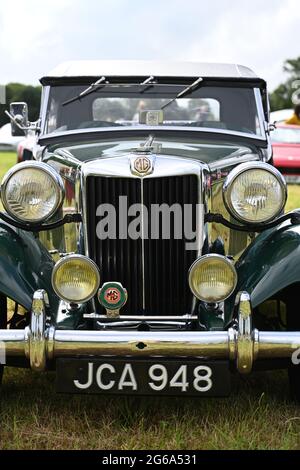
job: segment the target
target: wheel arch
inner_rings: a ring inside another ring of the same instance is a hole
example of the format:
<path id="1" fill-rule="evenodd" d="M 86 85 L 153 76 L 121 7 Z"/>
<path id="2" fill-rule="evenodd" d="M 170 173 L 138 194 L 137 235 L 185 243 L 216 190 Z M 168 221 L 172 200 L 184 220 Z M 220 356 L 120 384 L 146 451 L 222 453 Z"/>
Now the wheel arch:
<path id="1" fill-rule="evenodd" d="M 49 296 L 49 300 L 53 305 L 57 303 L 57 299 L 52 289 L 51 282 L 51 275 L 54 263 L 48 252 L 38 239 L 33 233 L 16 229 L 7 223 L 1 222 L 0 225 L 0 292 L 4 295 L 21 305 L 28 310 L 31 308 L 32 299 L 34 291 L 42 288 L 46 290 Z"/>
<path id="2" fill-rule="evenodd" d="M 284 289 L 295 286 L 300 282 L 300 225 L 293 225 L 290 223 L 286 222 L 273 229 L 269 230 L 260 234 L 245 251 L 237 262 L 236 267 L 238 275 L 238 280 L 237 291 L 247 291 L 251 297 L 252 306 L 255 308 Z"/>

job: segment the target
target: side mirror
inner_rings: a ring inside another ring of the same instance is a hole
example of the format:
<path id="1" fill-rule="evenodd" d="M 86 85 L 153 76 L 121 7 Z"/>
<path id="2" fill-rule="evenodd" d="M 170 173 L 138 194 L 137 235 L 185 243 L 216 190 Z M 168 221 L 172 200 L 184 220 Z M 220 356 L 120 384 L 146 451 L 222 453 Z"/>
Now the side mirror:
<path id="1" fill-rule="evenodd" d="M 9 113 L 11 120 L 11 124 L 12 136 L 22 136 L 26 135 L 29 124 L 28 117 L 28 108 L 27 103 L 23 102 L 16 102 L 10 104 L 10 113 Z"/>

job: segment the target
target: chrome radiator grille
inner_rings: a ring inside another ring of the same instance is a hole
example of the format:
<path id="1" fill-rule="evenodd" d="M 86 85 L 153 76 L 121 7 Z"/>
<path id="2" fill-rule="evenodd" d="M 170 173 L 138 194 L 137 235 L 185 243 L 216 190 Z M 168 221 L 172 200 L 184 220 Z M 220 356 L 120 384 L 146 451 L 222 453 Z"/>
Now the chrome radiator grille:
<path id="1" fill-rule="evenodd" d="M 191 312 L 193 299 L 188 286 L 188 270 L 197 255 L 197 251 L 186 250 L 182 216 L 182 227 L 183 239 L 174 239 L 174 224 L 171 217 L 171 225 L 170 239 L 161 239 L 161 232 L 158 239 L 136 239 L 118 239 L 119 228 L 118 211 L 119 196 L 126 196 L 128 207 L 133 204 L 142 204 L 147 208 L 146 215 L 149 235 L 151 232 L 151 204 L 167 204 L 171 207 L 174 203 L 185 204 L 191 204 L 193 208 L 193 230 L 196 230 L 196 207 L 198 200 L 198 178 L 194 175 L 186 175 L 155 178 L 123 178 L 96 176 L 88 176 L 86 182 L 87 206 L 87 226 L 89 255 L 99 266 L 101 274 L 101 282 L 114 281 L 120 281 L 128 292 L 128 301 L 121 314 L 148 315 L 180 315 Z M 116 209 L 116 227 L 117 239 L 99 239 L 96 235 L 96 226 L 100 219 L 96 215 L 97 207 L 101 204 L 112 204 Z M 133 219 L 129 217 L 128 223 Z"/>

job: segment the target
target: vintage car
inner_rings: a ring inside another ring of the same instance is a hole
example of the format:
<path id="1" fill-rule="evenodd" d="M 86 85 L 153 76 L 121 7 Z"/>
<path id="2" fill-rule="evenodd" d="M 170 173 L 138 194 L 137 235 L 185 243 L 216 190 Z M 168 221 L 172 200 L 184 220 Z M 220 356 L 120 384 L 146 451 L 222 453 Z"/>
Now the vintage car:
<path id="1" fill-rule="evenodd" d="M 34 160 L 17 163 L 4 177 L 1 187 L 2 205 L 0 239 L 0 336 L 3 366 L 31 367 L 33 371 L 56 370 L 58 392 L 86 393 L 199 396 L 224 396 L 230 394 L 230 378 L 233 373 L 247 374 L 256 369 L 288 369 L 293 396 L 300 399 L 300 316 L 298 312 L 298 290 L 300 286 L 300 214 L 296 211 L 284 214 L 287 192 L 285 180 L 272 163 L 268 99 L 265 81 L 243 65 L 123 61 L 84 61 L 63 64 L 41 79 L 43 89 L 40 118 L 36 123 L 29 123 L 26 103 L 12 103 L 9 113 L 14 133 L 35 131 Z M 14 312 L 7 308 L 7 298 L 15 302 Z"/>
<path id="2" fill-rule="evenodd" d="M 273 152 L 273 161 L 274 165 L 283 175 L 287 183 L 295 184 L 300 182 L 300 126 L 296 125 L 291 125 L 280 123 L 282 124 L 276 124 L 276 129 L 272 132 L 271 137 Z"/>

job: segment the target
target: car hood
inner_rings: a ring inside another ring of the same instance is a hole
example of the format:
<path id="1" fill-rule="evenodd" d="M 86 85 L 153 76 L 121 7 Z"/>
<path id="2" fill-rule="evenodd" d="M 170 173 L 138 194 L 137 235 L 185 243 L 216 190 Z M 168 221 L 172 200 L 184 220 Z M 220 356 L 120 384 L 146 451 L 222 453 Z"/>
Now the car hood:
<path id="1" fill-rule="evenodd" d="M 198 160 L 205 163 L 209 164 L 215 161 L 229 158 L 234 154 L 236 157 L 251 153 L 256 153 L 254 149 L 247 146 L 231 143 L 222 142 L 218 143 L 204 140 L 199 142 L 186 142 L 173 140 L 159 139 L 155 139 L 152 148 L 153 153 L 161 155 L 170 155 Z M 110 158 L 123 156 L 127 156 L 141 147 L 147 141 L 143 139 L 132 138 L 134 139 L 101 141 L 96 142 L 82 143 L 71 145 L 60 145 L 53 148 L 49 147 L 45 154 L 54 153 L 63 156 L 75 159 L 81 162 L 85 162 L 103 158 Z"/>

